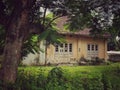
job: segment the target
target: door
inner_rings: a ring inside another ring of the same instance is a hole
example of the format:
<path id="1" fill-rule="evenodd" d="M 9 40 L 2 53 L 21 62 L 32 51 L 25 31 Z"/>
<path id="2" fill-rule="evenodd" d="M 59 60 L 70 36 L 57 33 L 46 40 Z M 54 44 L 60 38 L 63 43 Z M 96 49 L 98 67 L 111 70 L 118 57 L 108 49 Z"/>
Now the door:
<path id="1" fill-rule="evenodd" d="M 97 57 L 98 57 L 98 45 L 96 44 L 88 44 L 87 47 L 87 58 L 90 59 Z"/>

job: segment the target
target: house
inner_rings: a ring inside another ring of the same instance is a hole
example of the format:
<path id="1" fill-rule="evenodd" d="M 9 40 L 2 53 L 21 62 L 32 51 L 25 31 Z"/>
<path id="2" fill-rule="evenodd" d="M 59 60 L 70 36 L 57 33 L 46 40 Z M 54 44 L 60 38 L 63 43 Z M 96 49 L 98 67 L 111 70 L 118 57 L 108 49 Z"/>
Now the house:
<path id="1" fill-rule="evenodd" d="M 93 59 L 97 57 L 101 59 L 107 60 L 108 56 L 107 55 L 107 37 L 106 35 L 98 37 L 94 37 L 90 35 L 90 29 L 87 28 L 83 30 L 81 30 L 77 32 L 72 32 L 65 30 L 64 31 L 63 25 L 66 23 L 64 22 L 68 19 L 65 17 L 60 18 L 57 22 L 57 26 L 60 30 L 59 29 L 59 34 L 63 35 L 65 37 L 66 41 L 66 43 L 63 43 L 59 45 L 55 44 L 57 45 L 52 45 L 52 44 L 47 47 L 46 47 L 45 43 L 46 43 L 45 41 L 41 41 L 40 44 L 40 48 L 44 50 L 45 51 L 47 52 L 40 52 L 39 56 L 39 60 L 37 60 L 37 64 L 39 63 L 40 65 L 49 64 L 74 64 L 78 63 L 78 61 L 82 58 L 88 59 L 89 60 Z M 34 62 L 36 63 L 35 60 Z"/>
<path id="2" fill-rule="evenodd" d="M 47 63 L 47 64 L 51 63 L 49 64 L 65 64 L 70 63 L 68 64 L 77 63 L 81 58 L 85 58 L 89 60 L 93 59 L 97 57 L 101 59 L 107 60 L 107 35 L 102 36 L 98 37 L 94 37 L 90 35 L 90 29 L 87 28 L 78 32 L 71 32 L 66 30 L 62 30 L 64 29 L 63 26 L 66 23 L 64 22 L 68 19 L 65 17 L 61 17 L 63 18 L 60 18 L 57 22 L 58 25 L 56 26 L 60 29 L 59 34 L 63 35 L 65 37 L 66 43 L 64 43 L 60 45 L 51 45 L 47 47 L 47 49 L 44 44 L 46 42 L 41 42 L 41 48 L 44 48 L 45 51 L 45 47 L 47 53 L 41 53 L 40 58 L 40 60 L 39 58 L 41 64 Z"/>

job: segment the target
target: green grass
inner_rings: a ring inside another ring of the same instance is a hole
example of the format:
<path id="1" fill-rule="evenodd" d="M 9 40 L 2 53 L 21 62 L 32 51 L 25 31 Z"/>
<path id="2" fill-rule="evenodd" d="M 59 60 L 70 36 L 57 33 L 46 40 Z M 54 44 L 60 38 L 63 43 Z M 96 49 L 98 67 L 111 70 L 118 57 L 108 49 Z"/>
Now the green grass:
<path id="1" fill-rule="evenodd" d="M 114 63 L 116 64 L 107 65 L 93 66 L 58 66 L 61 67 L 63 71 L 65 76 L 68 78 L 70 78 L 78 76 L 84 77 L 86 74 L 88 78 L 90 76 L 92 75 L 93 76 L 95 72 L 95 75 L 102 73 L 102 72 L 107 70 L 108 71 L 113 69 L 117 66 L 120 66 L 120 63 Z M 43 75 L 48 76 L 48 74 L 52 69 L 56 67 L 57 66 L 44 66 L 46 67 L 42 66 L 28 66 L 24 67 L 19 67 L 19 70 L 24 70 L 30 73 L 32 73 L 38 75 L 40 73 L 45 74 Z"/>
<path id="2" fill-rule="evenodd" d="M 8 85 L 8 90 L 45 90 L 120 90 L 120 63 L 115 63 L 113 64 L 107 65 L 89 66 L 20 66 L 18 69 L 17 79 L 15 84 L 13 85 Z"/>
<path id="3" fill-rule="evenodd" d="M 60 67 L 52 66 L 44 66 L 46 67 L 40 66 L 27 66 L 19 67 L 17 79 L 15 85 L 8 85 L 8 89 L 9 90 L 13 90 L 9 88 L 14 88 L 14 90 L 120 90 L 120 63 L 116 63 L 116 64 L 107 65 L 95 66 L 58 66 Z"/>

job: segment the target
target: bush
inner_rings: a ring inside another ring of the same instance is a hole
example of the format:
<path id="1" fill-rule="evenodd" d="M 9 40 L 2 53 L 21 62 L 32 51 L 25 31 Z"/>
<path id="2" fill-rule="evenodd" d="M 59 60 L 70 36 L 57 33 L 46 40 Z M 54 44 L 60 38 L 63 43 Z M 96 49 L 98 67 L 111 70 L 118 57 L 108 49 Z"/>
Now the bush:
<path id="1" fill-rule="evenodd" d="M 16 82 L 17 86 L 18 84 L 19 90 L 44 90 L 46 83 L 46 78 L 43 74 L 42 71 L 43 73 L 42 69 L 39 69 L 40 71 L 38 75 L 34 74 L 33 73 L 35 72 L 26 71 L 22 69 L 23 70 L 19 70 L 18 78 L 17 78 Z"/>
<path id="2" fill-rule="evenodd" d="M 112 90 L 112 86 L 110 81 L 107 75 L 106 74 L 106 73 L 103 74 L 102 83 L 103 81 L 104 90 Z"/>
<path id="3" fill-rule="evenodd" d="M 79 65 L 100 65 L 106 62 L 105 61 L 104 59 L 101 59 L 97 57 L 93 57 L 92 60 L 85 59 L 84 57 L 81 57 L 79 61 L 78 62 Z"/>
<path id="4" fill-rule="evenodd" d="M 91 59 L 91 64 L 94 65 L 99 65 L 105 63 L 105 60 L 103 59 L 101 59 L 97 57 L 95 57 L 92 61 Z"/>
<path id="5" fill-rule="evenodd" d="M 18 77 L 15 84 L 7 84 L 8 90 L 43 90 L 119 90 L 120 88 L 120 65 L 114 64 L 116 65 L 104 66 L 106 67 L 100 66 L 102 67 L 94 66 L 85 66 L 78 68 L 80 67 L 71 67 L 68 69 L 64 69 L 68 67 L 66 67 L 60 68 L 62 67 L 56 67 L 51 70 L 47 71 L 47 74 L 45 74 L 45 72 L 46 68 L 41 68 L 37 70 L 39 71 L 31 70 L 33 69 L 28 70 L 24 68 L 20 69 L 18 75 Z M 2 83 L 2 82 L 0 82 L 0 86 L 3 84 Z M 2 88 L 1 86 L 0 89 L 1 90 L 2 90 Z M 94 69 L 93 71 L 90 69 Z M 72 69 L 74 70 L 71 70 Z M 80 69 L 82 70 L 79 70 Z M 88 69 L 90 70 L 87 70 Z"/>
<path id="6" fill-rule="evenodd" d="M 59 67 L 56 67 L 54 68 L 50 71 L 48 76 L 47 83 L 46 90 L 68 90 L 69 87 L 69 90 L 72 90 L 70 89 L 71 87 L 70 88 L 71 84 L 70 86 L 68 81 L 67 83 L 67 81 L 63 74 L 63 70 Z"/>
<path id="7" fill-rule="evenodd" d="M 103 85 L 100 79 L 99 81 L 99 78 L 91 78 L 93 79 L 88 78 L 84 78 L 83 80 L 83 84 L 84 90 L 103 90 Z"/>
<path id="8" fill-rule="evenodd" d="M 79 65 L 89 65 L 90 64 L 90 60 L 88 60 L 83 57 L 82 56 L 78 62 Z"/>

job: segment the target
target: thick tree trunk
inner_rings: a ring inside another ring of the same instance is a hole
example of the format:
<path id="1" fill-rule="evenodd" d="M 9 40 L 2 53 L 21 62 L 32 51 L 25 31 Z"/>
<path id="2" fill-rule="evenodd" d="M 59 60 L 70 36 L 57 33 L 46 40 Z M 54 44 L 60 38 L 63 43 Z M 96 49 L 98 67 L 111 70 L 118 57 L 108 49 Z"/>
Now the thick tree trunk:
<path id="1" fill-rule="evenodd" d="M 16 4 L 15 9 L 11 18 L 12 18 L 9 24 L 6 37 L 6 40 L 4 52 L 4 59 L 2 63 L 1 71 L 0 73 L 1 77 L 0 79 L 2 79 L 4 83 L 14 83 L 16 79 L 17 73 L 17 71 L 21 55 L 21 50 L 23 43 L 25 39 L 29 34 L 29 28 L 28 30 L 29 22 L 29 15 L 30 7 L 34 4 L 30 1 L 35 1 L 33 0 L 16 0 Z"/>
<path id="2" fill-rule="evenodd" d="M 10 41 L 9 39 L 8 42 L 6 44 L 4 52 L 4 60 L 2 66 L 2 78 L 4 81 L 4 83 L 14 83 L 16 79 L 17 72 L 17 68 L 19 63 L 20 55 L 21 55 L 20 52 L 21 54 L 22 40 L 18 38 L 17 38 L 13 41 L 11 43 L 11 39 L 9 36 Z"/>

